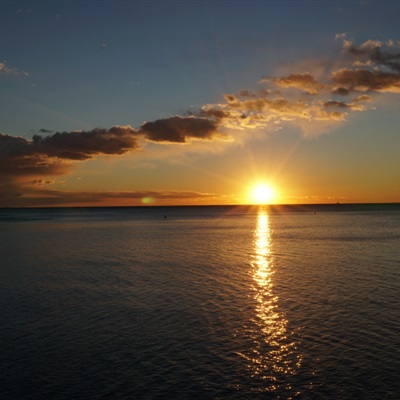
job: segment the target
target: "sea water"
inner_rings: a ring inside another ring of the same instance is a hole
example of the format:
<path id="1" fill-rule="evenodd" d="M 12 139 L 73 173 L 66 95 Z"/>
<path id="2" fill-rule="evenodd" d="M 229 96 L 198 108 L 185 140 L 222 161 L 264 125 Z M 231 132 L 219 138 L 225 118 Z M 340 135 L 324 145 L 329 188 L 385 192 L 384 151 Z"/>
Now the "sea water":
<path id="1" fill-rule="evenodd" d="M 0 399 L 353 399 L 399 399 L 400 392 L 400 205 L 343 205 L 276 207 L 168 207 L 65 209 L 0 209 Z"/>

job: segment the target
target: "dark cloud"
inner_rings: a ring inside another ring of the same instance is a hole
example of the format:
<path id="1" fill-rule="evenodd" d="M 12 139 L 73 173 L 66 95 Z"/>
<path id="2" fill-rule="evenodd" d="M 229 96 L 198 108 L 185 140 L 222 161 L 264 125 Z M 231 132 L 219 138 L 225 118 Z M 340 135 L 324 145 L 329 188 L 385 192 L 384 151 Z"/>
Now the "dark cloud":
<path id="1" fill-rule="evenodd" d="M 336 87 L 332 89 L 332 94 L 343 96 L 347 96 L 351 94 L 351 91 L 349 89 L 342 87 Z"/>
<path id="2" fill-rule="evenodd" d="M 24 157 L 31 156 L 56 157 L 60 159 L 77 160 L 84 160 L 100 154 L 122 154 L 138 147 L 135 135 L 136 133 L 132 127 L 117 126 L 110 129 L 96 129 L 89 131 L 63 132 L 47 136 L 34 135 L 31 141 L 22 137 L 16 137 L 4 134 L 0 134 L 0 157 Z"/>
<path id="3" fill-rule="evenodd" d="M 324 102 L 323 105 L 326 108 L 330 108 L 334 107 L 341 108 L 350 108 L 349 104 L 345 103 L 345 102 L 333 100 L 331 100 Z"/>
<path id="4" fill-rule="evenodd" d="M 110 129 L 96 129 L 89 131 L 68 132 L 56 133 L 50 136 L 43 137 L 38 135 L 34 135 L 30 144 L 38 154 L 44 154 L 49 157 L 55 157 L 63 159 L 76 160 L 85 160 L 91 158 L 96 155 L 107 154 L 114 154 L 119 155 L 125 153 L 130 150 L 138 148 L 137 140 L 135 136 L 136 132 L 131 126 L 116 126 Z"/>
<path id="5" fill-rule="evenodd" d="M 155 142 L 174 143 L 185 143 L 189 139 L 207 139 L 211 140 L 217 133 L 218 123 L 209 119 L 197 117 L 183 117 L 175 116 L 170 118 L 157 120 L 153 122 L 145 122 L 140 128 L 138 132 L 144 136 L 147 140 Z"/>
<path id="6" fill-rule="evenodd" d="M 327 101 L 323 103 L 323 107 L 328 109 L 333 108 L 346 109 L 356 111 L 361 111 L 365 110 L 365 106 L 360 103 L 367 100 L 363 98 L 356 98 L 355 100 L 354 98 L 354 103 L 347 103 L 342 101 L 332 100 Z"/>
<path id="7" fill-rule="evenodd" d="M 271 90 L 261 89 L 254 92 L 247 90 L 241 90 L 238 94 L 238 96 L 243 98 L 247 97 L 251 98 L 258 97 L 263 98 L 268 96 L 271 94 Z M 262 78 L 261 82 L 265 81 Z"/>
<path id="8" fill-rule="evenodd" d="M 392 40 L 385 43 L 375 40 L 368 40 L 359 45 L 355 45 L 352 40 L 344 40 L 343 45 L 344 53 L 349 57 L 352 62 L 352 66 L 347 66 L 333 72 L 332 77 L 335 86 L 333 92 L 342 95 L 347 95 L 352 92 L 381 92 L 400 93 L 400 52 L 399 43 L 395 44 Z"/>
<path id="9" fill-rule="evenodd" d="M 380 41 L 374 40 L 369 40 L 358 46 L 351 41 L 344 40 L 343 49 L 350 55 L 357 59 L 359 63 L 363 64 L 367 66 L 376 65 L 387 68 L 400 74 L 400 49 L 395 45 L 393 41 L 389 41 L 386 45 Z"/>
<path id="10" fill-rule="evenodd" d="M 130 150 L 138 148 L 136 134 L 133 128 L 117 126 L 108 130 L 104 129 L 95 129 L 91 131 L 68 132 L 56 133 L 52 135 L 43 137 L 35 134 L 31 140 L 21 137 L 0 134 L 0 175 L 26 176 L 37 175 L 60 175 L 68 172 L 71 167 L 70 162 L 86 160 L 98 155 L 123 154 Z"/>
<path id="11" fill-rule="evenodd" d="M 30 141 L 28 139 L 21 137 L 16 137 L 0 133 L 0 159 L 7 157 L 15 157 L 29 155 L 33 154 L 29 150 L 29 145 Z"/>
<path id="12" fill-rule="evenodd" d="M 52 130 L 44 129 L 46 128 L 42 128 L 38 131 L 41 133 L 53 133 L 53 131 Z"/>
<path id="13" fill-rule="evenodd" d="M 18 178 L 18 177 L 33 176 L 63 175 L 71 171 L 72 165 L 59 160 L 53 160 L 41 156 L 34 155 L 28 156 L 7 158 L 3 157 L 0 158 L 0 177 L 8 176 Z"/>
<path id="14" fill-rule="evenodd" d="M 32 140 L 22 137 L 0 134 L 0 176 L 14 179 L 19 181 L 25 177 L 35 177 L 34 184 L 39 185 L 44 183 L 42 177 L 67 174 L 73 168 L 74 162 L 83 161 L 102 155 L 120 155 L 139 148 L 139 140 L 143 138 L 152 142 L 175 143 L 184 143 L 191 139 L 210 140 L 221 133 L 217 133 L 218 121 L 226 116 L 220 111 L 211 111 L 202 117 L 197 116 L 183 117 L 178 116 L 144 123 L 138 131 L 130 126 L 116 126 L 109 129 L 102 129 L 98 128 L 88 131 L 59 132 L 46 136 L 34 135 Z M 41 132 L 45 133 L 49 131 L 43 128 Z"/>
<path id="15" fill-rule="evenodd" d="M 336 86 L 343 88 L 349 92 L 355 92 L 353 91 L 364 92 L 372 91 L 383 92 L 400 93 L 400 74 L 390 73 L 381 71 L 362 69 L 353 69 L 343 68 L 333 73 L 333 80 Z"/>
<path id="16" fill-rule="evenodd" d="M 236 103 L 237 101 L 237 97 L 233 95 L 229 94 L 225 94 L 224 96 L 225 100 L 229 103 Z"/>
<path id="17" fill-rule="evenodd" d="M 226 119 L 230 117 L 230 113 L 226 111 L 219 109 L 205 107 L 205 108 L 194 114 L 199 117 L 204 118 L 210 118 L 214 119 L 218 121 Z"/>
<path id="18" fill-rule="evenodd" d="M 35 151 L 34 146 L 32 146 L 32 142 L 27 139 L 20 137 L 15 137 L 8 135 L 0 134 L 0 176 L 16 176 L 49 175 L 57 175 L 67 173 L 70 168 L 62 162 L 62 160 L 51 159 L 45 154 L 41 154 Z"/>

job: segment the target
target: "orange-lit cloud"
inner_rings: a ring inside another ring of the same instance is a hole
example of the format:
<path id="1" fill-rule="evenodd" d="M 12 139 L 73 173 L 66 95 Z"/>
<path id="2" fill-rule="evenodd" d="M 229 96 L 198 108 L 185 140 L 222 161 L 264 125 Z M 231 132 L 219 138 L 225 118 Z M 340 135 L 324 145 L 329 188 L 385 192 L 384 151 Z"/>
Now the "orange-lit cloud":
<path id="1" fill-rule="evenodd" d="M 316 67 L 312 68 L 312 63 L 298 63 L 297 68 L 304 64 L 309 68 L 319 71 L 318 78 L 306 70 L 296 72 L 280 77 L 264 77 L 259 82 L 266 86 L 258 91 L 241 90 L 236 94 L 224 94 L 225 103 L 206 105 L 198 115 L 207 116 L 218 116 L 218 120 L 221 126 L 240 129 L 263 128 L 267 130 L 288 122 L 301 128 L 305 136 L 319 134 L 314 128 L 309 130 L 311 122 L 319 123 L 320 133 L 327 132 L 320 123 L 324 122 L 331 128 L 333 123 L 345 121 L 350 114 L 355 111 L 364 111 L 368 109 L 367 104 L 372 102 L 374 93 L 400 93 L 400 53 L 399 44 L 389 40 L 386 44 L 378 41 L 369 40 L 357 46 L 344 35 L 337 35 L 337 39 L 342 40 L 342 56 L 332 61 L 315 61 Z M 344 98 L 352 94 L 357 95 L 350 100 Z"/>
<path id="2" fill-rule="evenodd" d="M 288 88 L 294 88 L 299 89 L 307 93 L 312 94 L 317 94 L 320 90 L 324 88 L 324 85 L 316 81 L 316 80 L 310 73 L 307 72 L 303 73 L 295 74 L 291 74 L 287 77 L 273 78 L 263 78 L 261 82 L 267 82 L 271 81 L 277 85 L 281 87 Z"/>

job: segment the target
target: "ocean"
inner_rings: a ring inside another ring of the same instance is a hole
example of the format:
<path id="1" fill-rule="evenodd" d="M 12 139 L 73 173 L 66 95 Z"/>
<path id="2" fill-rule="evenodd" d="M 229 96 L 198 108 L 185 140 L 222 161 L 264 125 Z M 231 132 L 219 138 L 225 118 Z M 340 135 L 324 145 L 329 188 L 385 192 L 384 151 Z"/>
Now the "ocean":
<path id="1" fill-rule="evenodd" d="M 400 204 L 334 204 L 330 205 L 249 207 L 244 206 L 15 209 L 0 209 L 0 344 L 0 396 L 1 400 L 48 399 L 348 399 L 399 399 L 400 392 Z"/>

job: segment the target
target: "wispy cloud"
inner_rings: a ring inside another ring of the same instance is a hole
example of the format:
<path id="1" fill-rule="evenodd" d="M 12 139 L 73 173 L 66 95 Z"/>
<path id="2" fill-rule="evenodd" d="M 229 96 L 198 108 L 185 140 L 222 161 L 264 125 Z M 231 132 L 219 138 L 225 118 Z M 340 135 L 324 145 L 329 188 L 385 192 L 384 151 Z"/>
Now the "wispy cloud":
<path id="1" fill-rule="evenodd" d="M 171 202 L 178 203 L 200 203 L 211 199 L 216 200 L 221 202 L 225 200 L 223 197 L 213 193 L 206 193 L 190 191 L 85 191 L 66 191 L 45 189 L 43 185 L 53 183 L 49 181 L 39 180 L 31 182 L 31 185 L 24 185 L 0 184 L 0 207 L 8 206 L 11 204 L 16 207 L 21 206 L 27 207 L 48 206 L 75 205 L 91 205 L 96 204 L 100 205 L 105 204 L 110 201 L 114 204 L 159 204 Z"/>
<path id="2" fill-rule="evenodd" d="M 2 62 L 0 62 L 0 74 L 6 75 L 25 76 L 29 76 L 29 73 L 27 72 L 14 67 L 10 67 L 8 66 L 6 61 Z"/>

